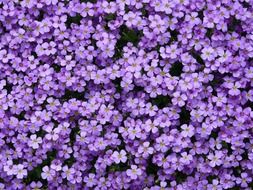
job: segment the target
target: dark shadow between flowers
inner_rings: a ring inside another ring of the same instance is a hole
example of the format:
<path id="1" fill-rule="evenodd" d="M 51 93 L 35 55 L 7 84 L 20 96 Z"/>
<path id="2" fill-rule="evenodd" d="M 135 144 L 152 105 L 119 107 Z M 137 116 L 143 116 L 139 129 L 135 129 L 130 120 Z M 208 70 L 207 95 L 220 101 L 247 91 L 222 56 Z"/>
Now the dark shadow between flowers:
<path id="1" fill-rule="evenodd" d="M 181 126 L 183 124 L 189 124 L 190 120 L 191 115 L 190 117 L 190 111 L 185 108 L 187 107 L 182 107 L 181 110 L 180 115 L 179 113 L 180 117 L 180 122 Z"/>
<path id="2" fill-rule="evenodd" d="M 184 173 L 180 171 L 177 171 L 174 173 L 175 177 L 177 183 L 181 183 L 185 181 L 187 178 L 188 177 L 187 174 Z"/>
<path id="3" fill-rule="evenodd" d="M 122 87 L 120 86 L 122 79 L 123 78 L 116 78 L 116 79 L 112 81 L 116 89 L 116 92 L 119 93 L 122 91 Z"/>
<path id="4" fill-rule="evenodd" d="M 197 62 L 203 66 L 205 65 L 204 61 L 203 60 L 199 54 L 194 51 L 192 51 L 191 54 L 193 57 L 194 58 L 195 58 Z"/>
<path id="5" fill-rule="evenodd" d="M 118 164 L 113 164 L 105 169 L 107 170 L 105 171 L 110 172 L 121 171 L 125 171 L 130 168 L 129 167 L 127 164 L 128 163 L 121 163 L 121 162 Z"/>
<path id="6" fill-rule="evenodd" d="M 55 159 L 57 152 L 57 151 L 53 149 L 53 150 L 48 152 L 47 154 L 47 158 L 46 160 L 42 160 L 44 161 L 36 167 L 33 168 L 33 170 L 29 171 L 27 176 L 24 180 L 23 179 L 24 183 L 28 184 L 32 182 L 33 181 L 40 181 L 41 179 L 42 168 L 47 165 L 50 165 L 52 161 L 53 160 Z M 42 181 L 44 185 L 47 185 L 47 181 L 45 180 Z"/>
<path id="7" fill-rule="evenodd" d="M 171 67 L 169 72 L 171 76 L 180 76 L 182 72 L 183 66 L 181 62 L 177 61 L 171 66 L 173 67 Z"/>
<path id="8" fill-rule="evenodd" d="M 171 97 L 169 96 L 158 95 L 156 98 L 152 98 L 151 101 L 152 105 L 156 105 L 159 109 L 161 109 L 168 106 L 170 103 L 171 105 Z"/>
<path id="9" fill-rule="evenodd" d="M 141 31 L 130 29 L 126 27 L 128 26 L 122 25 L 120 28 L 120 39 L 117 40 L 115 51 L 114 58 L 117 59 L 122 57 L 122 51 L 123 47 L 127 45 L 128 42 L 130 42 L 134 45 L 137 46 L 137 45 L 140 40 L 140 39 L 142 36 L 143 35 Z"/>
<path id="10" fill-rule="evenodd" d="M 150 157 L 148 161 L 148 164 L 146 170 L 147 174 L 156 174 L 158 172 L 159 168 L 159 167 L 152 162 L 152 157 Z"/>
<path id="11" fill-rule="evenodd" d="M 66 23 L 68 29 L 69 28 L 70 28 L 72 23 L 77 24 L 81 25 L 80 24 L 80 23 L 83 17 L 79 14 L 75 15 L 77 16 L 72 17 L 68 15 Z"/>
<path id="12" fill-rule="evenodd" d="M 84 93 L 82 92 L 73 91 L 69 90 L 65 90 L 65 92 L 63 96 L 61 98 L 66 101 L 67 100 L 75 98 L 75 99 L 80 100 L 84 100 Z"/>
<path id="13" fill-rule="evenodd" d="M 173 41 L 177 41 L 178 39 L 178 37 L 177 37 L 179 34 L 180 33 L 176 30 L 170 30 L 171 37 L 170 42 L 171 44 Z"/>

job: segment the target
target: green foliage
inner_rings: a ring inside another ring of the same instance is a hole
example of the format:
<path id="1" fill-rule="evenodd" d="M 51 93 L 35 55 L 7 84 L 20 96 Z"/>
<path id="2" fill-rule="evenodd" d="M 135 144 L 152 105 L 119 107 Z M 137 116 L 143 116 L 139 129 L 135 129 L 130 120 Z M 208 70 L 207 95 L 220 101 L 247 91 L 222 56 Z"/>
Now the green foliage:
<path id="1" fill-rule="evenodd" d="M 82 16 L 79 14 L 77 14 L 77 15 L 73 17 L 69 16 L 67 18 L 66 24 L 69 29 L 72 23 L 79 24 L 80 24 L 81 19 L 82 21 Z"/>
<path id="2" fill-rule="evenodd" d="M 52 150 L 47 153 L 47 159 L 45 160 L 39 165 L 33 169 L 34 170 L 29 171 L 27 176 L 23 181 L 27 184 L 31 183 L 33 181 L 40 181 L 41 179 L 42 168 L 47 165 L 50 165 L 53 159 L 54 160 L 55 158 L 57 153 L 56 150 Z M 46 183 L 46 181 L 43 182 Z"/>
<path id="3" fill-rule="evenodd" d="M 80 93 L 76 91 L 65 90 L 64 96 L 61 97 L 61 100 L 62 98 L 65 102 L 66 101 L 70 99 L 75 98 L 78 100 L 84 100 L 84 93 Z"/>
<path id="4" fill-rule="evenodd" d="M 114 20 L 116 18 L 116 14 L 108 14 L 105 16 L 105 20 L 108 21 Z"/>
<path id="5" fill-rule="evenodd" d="M 134 45 L 137 46 L 138 43 L 143 34 L 140 31 L 127 28 L 124 24 L 123 26 L 120 27 L 120 36 L 121 36 L 119 40 L 117 41 L 116 46 L 114 58 L 117 59 L 121 57 L 122 57 L 122 51 L 123 47 L 127 45 L 128 42 L 130 42 Z"/>
<path id="6" fill-rule="evenodd" d="M 177 171 L 174 173 L 175 177 L 177 183 L 181 183 L 185 181 L 188 176 L 184 173 L 179 171 Z"/>
<path id="7" fill-rule="evenodd" d="M 130 168 L 128 166 L 126 163 L 120 163 L 118 164 L 113 164 L 107 168 L 108 173 L 109 172 L 121 171 L 125 171 Z"/>
<path id="8" fill-rule="evenodd" d="M 152 98 L 151 101 L 153 105 L 155 105 L 160 109 L 161 109 L 167 106 L 171 103 L 171 97 L 169 96 L 158 95 L 156 98 Z"/>

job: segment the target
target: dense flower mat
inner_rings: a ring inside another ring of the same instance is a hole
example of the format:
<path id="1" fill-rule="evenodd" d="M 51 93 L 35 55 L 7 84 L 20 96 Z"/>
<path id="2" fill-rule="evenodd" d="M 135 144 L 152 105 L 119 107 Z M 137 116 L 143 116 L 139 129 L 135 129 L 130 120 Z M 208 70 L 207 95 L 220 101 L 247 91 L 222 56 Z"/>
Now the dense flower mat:
<path id="1" fill-rule="evenodd" d="M 253 164 L 253 22 L 253 0 L 118 0 L 114 1 L 96 0 L 0 0 L 0 189 L 9 190 L 21 189 L 84 190 L 88 189 L 95 190 L 218 190 L 227 189 L 234 190 L 252 190 Z"/>

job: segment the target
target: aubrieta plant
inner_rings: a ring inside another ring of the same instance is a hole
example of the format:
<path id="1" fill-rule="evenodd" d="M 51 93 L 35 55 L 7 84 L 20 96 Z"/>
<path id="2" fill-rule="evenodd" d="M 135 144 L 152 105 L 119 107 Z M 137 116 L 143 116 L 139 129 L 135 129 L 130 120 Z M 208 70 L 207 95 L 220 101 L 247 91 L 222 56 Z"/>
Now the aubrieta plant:
<path id="1" fill-rule="evenodd" d="M 253 0 L 118 0 L 114 1 L 102 0 L 0 0 L 0 189 L 7 190 L 129 190 L 249 190 L 253 188 L 253 33 Z"/>

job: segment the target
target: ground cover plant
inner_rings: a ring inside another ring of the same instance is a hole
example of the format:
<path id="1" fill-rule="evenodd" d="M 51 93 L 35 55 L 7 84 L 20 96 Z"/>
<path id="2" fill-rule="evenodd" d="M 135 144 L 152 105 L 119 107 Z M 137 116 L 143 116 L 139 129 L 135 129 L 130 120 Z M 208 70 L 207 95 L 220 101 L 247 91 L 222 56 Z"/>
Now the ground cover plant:
<path id="1" fill-rule="evenodd" d="M 253 65 L 253 0 L 118 0 L 114 1 L 102 0 L 0 0 L 0 189 L 7 190 L 23 189 L 34 190 L 44 189 L 55 190 L 121 190 L 223 190 L 249 190 L 253 188 Z"/>

